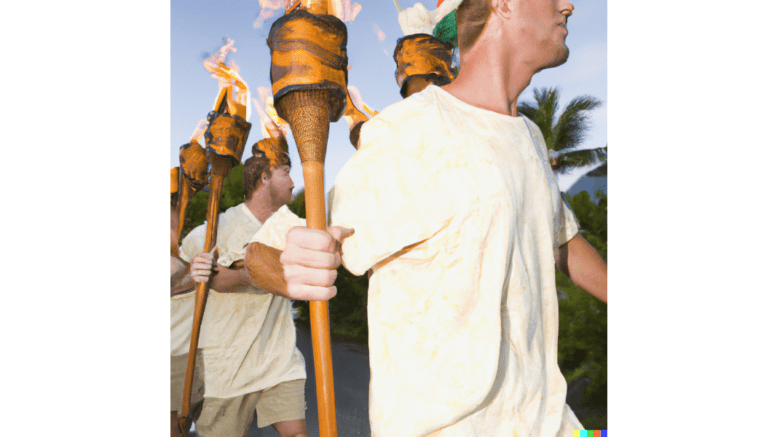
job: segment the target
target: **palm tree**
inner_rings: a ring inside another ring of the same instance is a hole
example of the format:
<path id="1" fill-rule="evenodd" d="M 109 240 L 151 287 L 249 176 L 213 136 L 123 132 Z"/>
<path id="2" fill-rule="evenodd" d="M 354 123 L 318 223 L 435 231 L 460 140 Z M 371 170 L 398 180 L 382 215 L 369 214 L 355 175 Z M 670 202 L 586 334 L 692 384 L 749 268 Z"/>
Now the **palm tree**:
<path id="1" fill-rule="evenodd" d="M 574 98 L 564 109 L 562 113 L 557 116 L 559 104 L 559 93 L 557 88 L 534 88 L 534 102 L 518 101 L 517 110 L 538 125 L 545 139 L 551 161 L 551 166 L 554 172 L 564 174 L 576 167 L 584 166 L 606 160 L 606 147 L 591 149 L 574 150 L 580 145 L 589 127 L 589 113 L 600 106 L 602 102 L 595 97 L 586 95 Z"/>

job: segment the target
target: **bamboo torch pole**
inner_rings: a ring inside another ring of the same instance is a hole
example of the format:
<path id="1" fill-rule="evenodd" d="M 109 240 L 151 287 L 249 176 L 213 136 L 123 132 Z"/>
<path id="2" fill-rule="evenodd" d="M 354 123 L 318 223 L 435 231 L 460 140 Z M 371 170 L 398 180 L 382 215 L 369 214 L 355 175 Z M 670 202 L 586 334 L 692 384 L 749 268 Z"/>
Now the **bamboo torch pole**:
<path id="1" fill-rule="evenodd" d="M 245 113 L 239 114 L 233 118 L 223 112 L 227 106 L 227 100 L 231 94 L 231 87 L 224 87 L 220 94 L 210 121 L 209 134 L 206 138 L 208 144 L 210 165 L 210 192 L 206 216 L 207 224 L 204 251 L 211 251 L 216 244 L 219 209 L 224 179 L 228 176 L 235 162 L 239 164 L 251 124 L 244 120 Z M 211 280 L 204 282 L 198 283 L 195 290 L 195 306 L 190 346 L 188 354 L 183 397 L 181 410 L 179 414 L 179 427 L 182 434 L 187 436 L 192 422 L 190 404 L 194 370 L 200 330 Z"/>
<path id="2" fill-rule="evenodd" d="M 305 191 L 306 222 L 308 227 L 326 231 L 326 216 L 324 188 L 324 163 L 330 122 L 337 121 L 342 115 L 346 104 L 347 62 L 345 51 L 347 31 L 343 22 L 328 11 L 328 3 L 323 0 L 302 0 L 302 7 L 293 9 L 274 22 L 267 41 L 272 53 L 271 77 L 275 104 L 279 116 L 288 122 L 293 134 L 302 163 Z M 314 360 L 320 436 L 325 437 L 336 437 L 337 433 L 328 307 L 327 302 L 310 302 L 311 332 Z"/>

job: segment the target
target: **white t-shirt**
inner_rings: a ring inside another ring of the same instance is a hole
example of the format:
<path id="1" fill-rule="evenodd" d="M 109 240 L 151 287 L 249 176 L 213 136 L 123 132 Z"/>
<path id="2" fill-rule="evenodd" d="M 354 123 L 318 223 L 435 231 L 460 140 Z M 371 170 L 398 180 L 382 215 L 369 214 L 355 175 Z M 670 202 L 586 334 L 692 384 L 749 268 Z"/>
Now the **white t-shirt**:
<path id="1" fill-rule="evenodd" d="M 566 384 L 557 364 L 558 310 L 555 282 L 556 249 L 578 233 L 577 221 L 559 193 L 541 133 L 533 122 L 476 108 L 462 102 L 434 85 L 388 108 L 361 128 L 361 147 L 340 172 L 335 183 L 332 223 L 356 230 L 343 244 L 343 265 L 358 276 L 371 269 L 368 310 L 371 377 L 370 390 L 370 419 L 373 436 L 422 436 L 439 431 L 435 436 L 561 436 L 566 430 L 583 429 L 565 402 Z"/>
<path id="2" fill-rule="evenodd" d="M 267 293 L 253 286 L 247 286 L 234 293 L 209 292 L 198 346 L 202 350 L 205 388 L 205 397 L 232 397 L 272 387 L 281 382 L 306 378 L 304 358 L 296 346 L 296 334 L 291 312 L 291 300 Z M 247 244 L 256 241 L 280 250 L 285 249 L 285 235 L 293 226 L 304 226 L 305 222 L 283 206 L 262 225 L 243 203 L 228 210 L 219 216 L 217 239 L 219 254 L 218 264 L 226 266 L 244 258 Z M 194 305 L 194 292 L 171 298 L 171 355 L 188 354 Z M 205 239 L 205 224 L 191 231 L 182 244 L 182 251 L 187 261 L 203 251 Z"/>

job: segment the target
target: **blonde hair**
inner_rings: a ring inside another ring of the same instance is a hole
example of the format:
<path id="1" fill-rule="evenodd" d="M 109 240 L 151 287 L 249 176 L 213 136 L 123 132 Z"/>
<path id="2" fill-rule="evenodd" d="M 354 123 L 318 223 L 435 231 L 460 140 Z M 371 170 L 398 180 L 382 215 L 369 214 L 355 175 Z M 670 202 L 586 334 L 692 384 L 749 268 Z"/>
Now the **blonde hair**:
<path id="1" fill-rule="evenodd" d="M 464 0 L 456 11 L 456 15 L 458 42 L 460 52 L 465 52 L 472 48 L 475 43 L 482 32 L 492 11 L 490 3 L 490 0 Z"/>

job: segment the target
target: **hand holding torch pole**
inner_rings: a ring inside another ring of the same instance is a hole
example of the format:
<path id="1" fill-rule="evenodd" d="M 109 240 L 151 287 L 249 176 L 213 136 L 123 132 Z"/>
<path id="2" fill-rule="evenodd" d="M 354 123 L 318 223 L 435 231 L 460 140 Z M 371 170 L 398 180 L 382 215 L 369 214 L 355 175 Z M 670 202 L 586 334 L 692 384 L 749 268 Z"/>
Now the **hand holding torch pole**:
<path id="1" fill-rule="evenodd" d="M 224 180 L 229 174 L 233 166 L 240 163 L 251 124 L 244 120 L 246 107 L 230 102 L 232 87 L 222 88 L 214 110 L 209 115 L 209 127 L 205 135 L 208 149 L 208 156 L 210 163 L 210 192 L 206 215 L 207 225 L 204 251 L 210 252 L 216 244 L 219 207 Z M 200 330 L 205 308 L 207 296 L 211 281 L 201 282 L 196 285 L 194 315 L 190 346 L 188 356 L 182 405 L 179 415 L 179 427 L 183 435 L 187 435 L 192 421 L 190 406 L 191 390 Z M 228 107 L 237 109 L 235 114 L 230 114 Z"/>
<path id="2" fill-rule="evenodd" d="M 347 58 L 346 54 L 347 32 L 344 23 L 330 13 L 337 10 L 338 1 L 304 0 L 301 4 L 274 22 L 267 41 L 272 53 L 271 78 L 275 104 L 279 116 L 288 122 L 292 131 L 302 163 L 305 189 L 305 204 L 307 227 L 326 231 L 326 214 L 324 188 L 324 163 L 330 122 L 335 122 L 344 114 L 347 92 Z M 310 301 L 310 310 L 320 435 L 324 437 L 336 437 L 337 433 L 328 310 L 327 302 Z"/>

